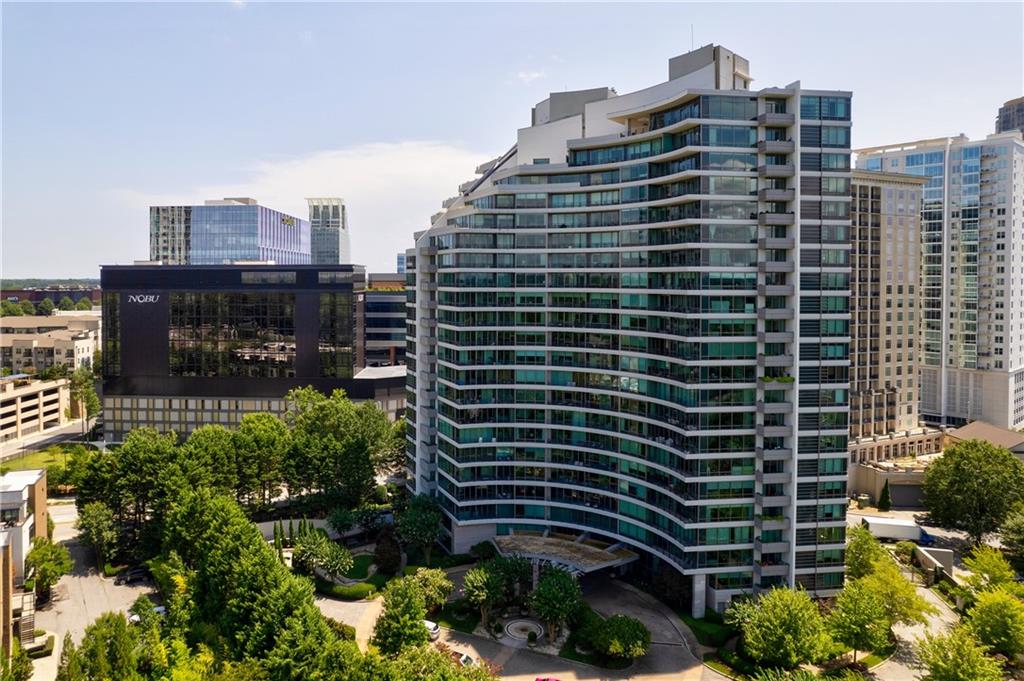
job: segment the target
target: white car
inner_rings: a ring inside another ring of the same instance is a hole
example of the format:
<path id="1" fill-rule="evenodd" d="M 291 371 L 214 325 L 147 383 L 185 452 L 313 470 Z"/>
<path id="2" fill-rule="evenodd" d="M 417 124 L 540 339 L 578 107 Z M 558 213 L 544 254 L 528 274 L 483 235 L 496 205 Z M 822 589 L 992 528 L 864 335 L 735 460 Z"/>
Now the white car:
<path id="1" fill-rule="evenodd" d="M 457 656 L 457 661 L 461 666 L 466 667 L 473 666 L 475 662 L 473 658 L 467 654 L 463 653 Z"/>
<path id="2" fill-rule="evenodd" d="M 434 622 L 427 620 L 423 620 L 423 623 L 428 632 L 429 636 L 429 640 L 433 641 L 438 639 L 440 635 L 440 628 L 438 624 Z"/>

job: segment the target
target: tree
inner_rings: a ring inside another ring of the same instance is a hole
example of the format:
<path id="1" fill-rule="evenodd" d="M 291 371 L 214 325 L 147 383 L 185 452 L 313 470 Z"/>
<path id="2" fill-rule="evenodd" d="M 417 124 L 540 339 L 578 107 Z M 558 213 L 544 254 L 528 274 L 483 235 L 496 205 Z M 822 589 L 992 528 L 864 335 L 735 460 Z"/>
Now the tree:
<path id="1" fill-rule="evenodd" d="M 872 651 L 885 645 L 888 639 L 889 629 L 888 615 L 878 595 L 862 580 L 852 580 L 846 584 L 839 594 L 827 620 L 828 628 L 835 640 L 853 648 L 853 660 L 856 664 L 857 650 Z"/>
<path id="2" fill-rule="evenodd" d="M 0 316 L 23 316 L 24 312 L 20 305 L 4 299 L 0 304 Z"/>
<path id="3" fill-rule="evenodd" d="M 74 309 L 78 311 L 88 311 L 92 310 L 92 304 L 91 300 L 87 297 L 82 297 L 74 304 Z"/>
<path id="4" fill-rule="evenodd" d="M 402 557 L 401 552 L 401 548 L 390 525 L 384 527 L 380 532 L 377 538 L 374 554 L 374 561 L 379 571 L 385 574 L 395 574 L 401 565 Z"/>
<path id="5" fill-rule="evenodd" d="M 1015 558 L 1018 563 L 1024 563 L 1024 504 L 1018 504 L 1008 515 L 1000 529 L 1000 536 L 1003 547 Z"/>
<path id="6" fill-rule="evenodd" d="M 69 296 L 65 295 L 60 300 L 57 306 L 59 310 L 64 311 L 71 311 L 75 309 L 75 303 Z M 52 306 L 52 300 L 51 303 Z"/>
<path id="7" fill-rule="evenodd" d="M 274 498 L 278 496 L 283 475 L 282 468 L 290 440 L 288 429 L 280 419 L 269 413 L 252 413 L 244 416 L 237 430 L 234 434 L 237 472 L 237 498 L 252 505 L 268 506 Z"/>
<path id="8" fill-rule="evenodd" d="M 975 639 L 967 627 L 956 627 L 949 632 L 937 635 L 926 633 L 918 643 L 917 650 L 924 672 L 921 681 L 1000 681 L 1003 677 L 999 663 L 986 655 L 988 649 Z"/>
<path id="9" fill-rule="evenodd" d="M 206 473 L 207 485 L 223 493 L 235 494 L 238 487 L 238 452 L 236 448 L 238 441 L 232 432 L 223 426 L 215 424 L 208 424 L 195 429 L 184 443 L 182 451 L 191 466 Z"/>
<path id="10" fill-rule="evenodd" d="M 32 543 L 32 547 L 25 559 L 25 565 L 26 571 L 33 571 L 36 589 L 42 603 L 49 600 L 51 588 L 62 576 L 69 573 L 72 568 L 72 562 L 70 554 L 67 548 L 61 544 L 55 543 L 45 537 L 36 537 Z"/>
<path id="11" fill-rule="evenodd" d="M 886 555 L 874 564 L 874 568 L 868 576 L 862 578 L 863 587 L 872 593 L 882 605 L 886 616 L 887 628 L 897 623 L 909 625 L 927 622 L 926 615 L 937 613 L 936 609 L 919 595 L 915 587 L 902 574 L 898 566 Z"/>
<path id="12" fill-rule="evenodd" d="M 65 634 L 61 648 L 61 653 L 58 664 L 58 669 L 56 681 L 87 681 L 86 675 L 72 639 L 70 632 Z"/>
<path id="13" fill-rule="evenodd" d="M 979 594 L 974 605 L 968 613 L 969 617 L 968 625 L 971 631 L 981 643 L 1010 658 L 1024 653 L 1024 602 L 1002 589 L 997 589 Z"/>
<path id="14" fill-rule="evenodd" d="M 556 641 L 560 627 L 578 608 L 582 598 L 580 587 L 575 577 L 564 570 L 550 568 L 543 571 L 536 588 L 530 596 L 530 605 L 540 620 L 544 622 L 548 630 L 549 641 Z"/>
<path id="15" fill-rule="evenodd" d="M 31 660 L 28 655 L 17 640 L 12 643 L 12 654 L 9 659 L 5 656 L 0 656 L 0 681 L 29 681 L 33 674 L 33 665 Z M 58 677 L 57 681 L 61 681 Z"/>
<path id="16" fill-rule="evenodd" d="M 354 510 L 354 517 L 355 523 L 361 527 L 366 532 L 371 534 L 379 531 L 382 525 L 382 519 L 380 509 L 374 506 L 368 505 L 361 505 Z"/>
<path id="17" fill-rule="evenodd" d="M 101 567 L 111 556 L 111 551 L 116 545 L 118 537 L 118 531 L 113 512 L 106 504 L 100 501 L 94 501 L 85 505 L 79 513 L 76 526 L 80 531 L 83 538 L 96 552 L 97 565 Z"/>
<path id="18" fill-rule="evenodd" d="M 399 654 L 390 667 L 390 678 L 396 681 L 494 681 L 498 678 L 496 671 L 482 659 L 479 664 L 463 667 L 454 660 L 449 652 L 428 646 L 408 647 Z M 385 677 L 384 673 L 368 674 L 358 680 L 376 681 Z"/>
<path id="19" fill-rule="evenodd" d="M 465 574 L 463 582 L 463 594 L 470 603 L 480 609 L 481 619 L 486 627 L 489 622 L 489 613 L 491 608 L 504 598 L 504 583 L 500 575 L 485 564 L 484 564 L 471 569 Z"/>
<path id="20" fill-rule="evenodd" d="M 331 527 L 339 536 L 343 536 L 350 531 L 355 523 L 355 514 L 351 510 L 341 507 L 336 507 L 330 511 L 327 518 L 327 522 Z"/>
<path id="21" fill-rule="evenodd" d="M 597 629 L 592 641 L 594 648 L 603 655 L 619 659 L 630 660 L 641 657 L 648 651 L 651 641 L 650 631 L 638 620 L 627 616 L 617 614 L 611 616 L 602 622 Z"/>
<path id="22" fill-rule="evenodd" d="M 884 512 L 891 511 L 892 501 L 888 478 L 886 479 L 883 486 L 878 502 L 877 510 Z"/>
<path id="23" fill-rule="evenodd" d="M 44 298 L 37 307 L 37 313 L 44 316 L 48 316 L 52 315 L 56 307 L 50 298 Z"/>
<path id="24" fill-rule="evenodd" d="M 323 531 L 308 529 L 298 537 L 293 555 L 293 564 L 300 566 L 312 573 L 316 568 L 332 577 L 338 577 L 343 575 L 352 567 L 353 559 L 350 552 L 345 548 L 330 540 Z"/>
<path id="25" fill-rule="evenodd" d="M 1015 571 L 999 550 L 987 545 L 982 544 L 974 547 L 970 555 L 964 558 L 964 566 L 970 573 L 963 578 L 968 587 L 974 594 L 1002 587 L 1011 587 L 1015 582 Z"/>
<path id="26" fill-rule="evenodd" d="M 86 679 L 116 679 L 128 681 L 141 681 L 143 677 L 137 671 L 137 647 L 139 642 L 137 630 L 129 626 L 123 613 L 103 613 L 93 624 L 87 627 L 82 641 L 75 655 L 81 665 Z"/>
<path id="27" fill-rule="evenodd" d="M 406 454 L 406 422 L 404 417 L 400 417 L 391 425 L 382 439 L 380 447 L 375 456 L 375 466 L 379 474 L 388 474 L 400 471 L 407 465 Z"/>
<path id="28" fill-rule="evenodd" d="M 885 551 L 878 540 L 870 532 L 867 527 L 861 525 L 847 529 L 847 543 L 845 557 L 847 575 L 852 578 L 860 578 L 870 573 L 877 561 L 887 558 Z"/>
<path id="29" fill-rule="evenodd" d="M 440 533 L 441 513 L 436 501 L 431 497 L 421 494 L 412 498 L 408 507 L 399 517 L 397 523 L 398 532 L 403 541 L 418 547 L 423 551 L 425 565 L 429 566 L 432 548 Z"/>
<path id="30" fill-rule="evenodd" d="M 385 590 L 383 610 L 376 623 L 372 641 L 383 654 L 395 656 L 407 647 L 422 645 L 429 640 L 429 634 L 423 623 L 426 613 L 423 595 L 415 581 L 407 578 L 399 578 L 390 582 Z"/>
<path id="31" fill-rule="evenodd" d="M 418 585 L 423 595 L 426 609 L 428 613 L 432 613 L 444 604 L 455 587 L 443 569 L 418 568 L 411 577 Z"/>
<path id="32" fill-rule="evenodd" d="M 100 412 L 100 401 L 95 390 L 94 377 L 92 371 L 87 367 L 78 367 L 71 375 L 69 385 L 70 399 L 77 407 L 78 416 L 82 419 L 82 432 L 84 437 L 88 421 Z"/>
<path id="33" fill-rule="evenodd" d="M 742 629 L 744 651 L 749 657 L 762 666 L 774 666 L 790 669 L 804 663 L 819 659 L 828 649 L 830 640 L 824 621 L 816 605 L 804 590 L 795 590 L 787 588 L 773 588 L 760 596 L 751 610 Z"/>
<path id="34" fill-rule="evenodd" d="M 965 531 L 975 544 L 981 543 L 985 535 L 996 531 L 1016 505 L 1024 500 L 1024 464 L 1008 450 L 980 440 L 970 440 L 948 447 L 942 456 L 928 467 L 923 488 L 924 502 L 933 522 L 943 527 Z"/>

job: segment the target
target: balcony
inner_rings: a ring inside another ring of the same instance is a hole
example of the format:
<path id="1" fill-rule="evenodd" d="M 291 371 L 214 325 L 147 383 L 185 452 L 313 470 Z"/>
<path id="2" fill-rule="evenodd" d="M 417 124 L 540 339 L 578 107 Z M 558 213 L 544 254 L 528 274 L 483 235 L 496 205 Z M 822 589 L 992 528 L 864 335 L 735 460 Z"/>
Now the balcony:
<path id="1" fill-rule="evenodd" d="M 767 414 L 788 413 L 792 411 L 792 402 L 766 402 L 758 400 L 756 403 L 758 411 Z"/>
<path id="2" fill-rule="evenodd" d="M 764 473 L 763 471 L 755 471 L 755 482 L 766 484 L 780 483 L 784 484 L 790 482 L 791 478 L 791 474 L 787 472 Z"/>
<path id="3" fill-rule="evenodd" d="M 792 365 L 793 358 L 792 355 L 767 355 L 763 353 L 759 353 L 757 356 L 757 365 L 761 367 L 787 367 Z"/>
<path id="4" fill-rule="evenodd" d="M 787 437 L 792 435 L 792 428 L 788 425 L 757 425 L 755 431 L 757 435 L 767 437 Z"/>
<path id="5" fill-rule="evenodd" d="M 785 260 L 783 261 L 763 261 L 758 263 L 758 273 L 790 273 L 795 271 L 795 263 L 791 260 Z"/>
<path id="6" fill-rule="evenodd" d="M 764 153 L 792 153 L 796 147 L 792 140 L 763 140 L 758 142 L 757 147 L 759 152 Z M 792 114 L 762 114 L 765 115 L 787 115 L 792 116 Z"/>
<path id="7" fill-rule="evenodd" d="M 758 332 L 758 342 L 781 343 L 788 343 L 794 340 L 794 333 L 786 330 L 781 332 Z M 792 295 L 792 287 L 762 287 L 758 289 L 758 295 Z M 788 288 L 788 293 L 784 291 L 773 291 L 773 289 L 783 289 Z"/>
<path id="8" fill-rule="evenodd" d="M 795 216 L 793 212 L 781 213 L 764 211 L 758 214 L 758 223 L 762 226 L 771 226 L 775 225 L 788 226 L 795 224 Z"/>
<path id="9" fill-rule="evenodd" d="M 791 189 L 764 188 L 759 190 L 758 197 L 760 201 L 771 202 L 787 202 L 795 199 L 795 191 Z"/>
<path id="10" fill-rule="evenodd" d="M 789 529 L 790 525 L 787 517 L 780 513 L 773 515 L 767 512 L 765 515 L 755 515 L 755 527 L 764 530 L 784 530 Z M 777 509 L 766 509 L 766 511 L 773 511 Z"/>
<path id="11" fill-rule="evenodd" d="M 794 312 L 792 308 L 762 308 L 764 307 L 758 309 L 758 319 L 765 320 L 779 320 L 792 319 L 794 315 Z"/>
<path id="12" fill-rule="evenodd" d="M 761 553 L 780 553 L 788 551 L 790 547 L 789 543 L 785 541 L 773 542 L 762 542 L 761 539 L 754 539 L 754 546 L 755 550 Z"/>
<path id="13" fill-rule="evenodd" d="M 758 125 L 769 126 L 791 126 L 795 124 L 795 113 L 786 113 L 766 112 L 758 115 L 757 119 Z"/>
<path id="14" fill-rule="evenodd" d="M 768 178 L 784 178 L 793 177 L 795 173 L 794 164 L 776 164 L 774 165 L 762 165 L 758 167 L 758 176 Z"/>
<path id="15" fill-rule="evenodd" d="M 789 570 L 788 565 L 784 563 L 770 564 L 755 563 L 754 568 L 754 573 L 756 577 L 773 576 L 787 576 Z"/>
<path id="16" fill-rule="evenodd" d="M 789 250 L 794 248 L 794 240 L 790 238 L 761 237 L 758 241 L 758 246 L 761 249 L 776 250 Z"/>
<path id="17" fill-rule="evenodd" d="M 764 515 L 769 515 L 773 511 L 782 511 L 774 507 L 789 507 L 791 503 L 791 497 L 787 495 L 766 496 L 761 493 L 755 493 L 755 504 L 762 507 Z"/>

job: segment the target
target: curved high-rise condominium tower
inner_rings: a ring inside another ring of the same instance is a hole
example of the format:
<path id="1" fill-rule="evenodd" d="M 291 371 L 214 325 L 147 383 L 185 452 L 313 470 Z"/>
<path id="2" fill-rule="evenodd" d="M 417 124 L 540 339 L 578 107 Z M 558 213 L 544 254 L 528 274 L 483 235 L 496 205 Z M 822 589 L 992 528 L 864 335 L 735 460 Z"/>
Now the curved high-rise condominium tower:
<path id="1" fill-rule="evenodd" d="M 557 93 L 537 105 L 509 152 L 477 169 L 480 177 L 463 185 L 408 253 L 409 474 L 416 493 L 435 494 L 444 510 L 444 542 L 459 553 L 486 539 L 584 572 L 633 559 L 626 569 L 681 572 L 695 614 L 725 606 L 734 595 L 788 583 L 825 595 L 842 585 L 846 496 L 849 341 L 850 92 L 804 90 L 799 83 L 751 91 L 745 59 L 712 44 L 670 60 L 668 81 L 621 96 L 609 88 Z"/>

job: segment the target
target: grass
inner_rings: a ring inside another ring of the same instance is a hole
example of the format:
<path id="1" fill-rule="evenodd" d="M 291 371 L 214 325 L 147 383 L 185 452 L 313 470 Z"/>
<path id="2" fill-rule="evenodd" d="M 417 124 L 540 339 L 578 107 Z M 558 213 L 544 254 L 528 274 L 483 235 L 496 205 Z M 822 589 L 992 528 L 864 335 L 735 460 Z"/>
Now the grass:
<path id="1" fill-rule="evenodd" d="M 476 608 L 467 606 L 461 602 L 457 601 L 450 603 L 446 603 L 444 607 L 438 612 L 436 621 L 441 626 L 465 633 L 473 633 L 480 620 L 480 613 Z"/>
<path id="2" fill-rule="evenodd" d="M 858 663 L 864 664 L 869 669 L 893 655 L 896 649 L 896 642 L 892 641 L 884 648 L 878 649 L 858 660 Z"/>
<path id="3" fill-rule="evenodd" d="M 374 559 L 373 555 L 369 554 L 362 554 L 353 557 L 353 566 L 345 573 L 345 577 L 350 579 L 363 580 L 368 576 L 369 568 L 373 563 Z"/>
<path id="4" fill-rule="evenodd" d="M 340 585 L 317 578 L 315 580 L 315 589 L 317 593 L 328 597 L 346 601 L 357 601 L 369 598 L 377 592 L 377 588 L 372 584 L 368 582 L 361 582 L 351 585 Z"/>
<path id="5" fill-rule="evenodd" d="M 17 458 L 4 461 L 0 468 L 4 471 L 18 471 L 32 469 L 44 469 L 52 465 L 64 465 L 64 452 L 58 447 L 52 447 L 45 450 L 33 452 Z"/>
<path id="6" fill-rule="evenodd" d="M 716 653 L 706 653 L 703 659 L 703 663 L 710 668 L 719 673 L 731 678 L 740 678 L 739 673 L 731 667 L 720 660 Z"/>
<path id="7" fill-rule="evenodd" d="M 424 561 L 422 553 L 418 548 L 412 548 L 407 553 L 407 566 L 437 568 L 443 569 L 475 563 L 476 559 L 471 554 L 447 554 L 435 548 L 432 552 L 429 564 Z"/>
<path id="8" fill-rule="evenodd" d="M 732 627 L 726 624 L 713 621 L 707 618 L 701 619 L 694 618 L 684 611 L 676 610 L 677 614 L 692 631 L 702 645 L 719 648 L 725 645 L 729 640 L 738 635 L 737 631 Z"/>

